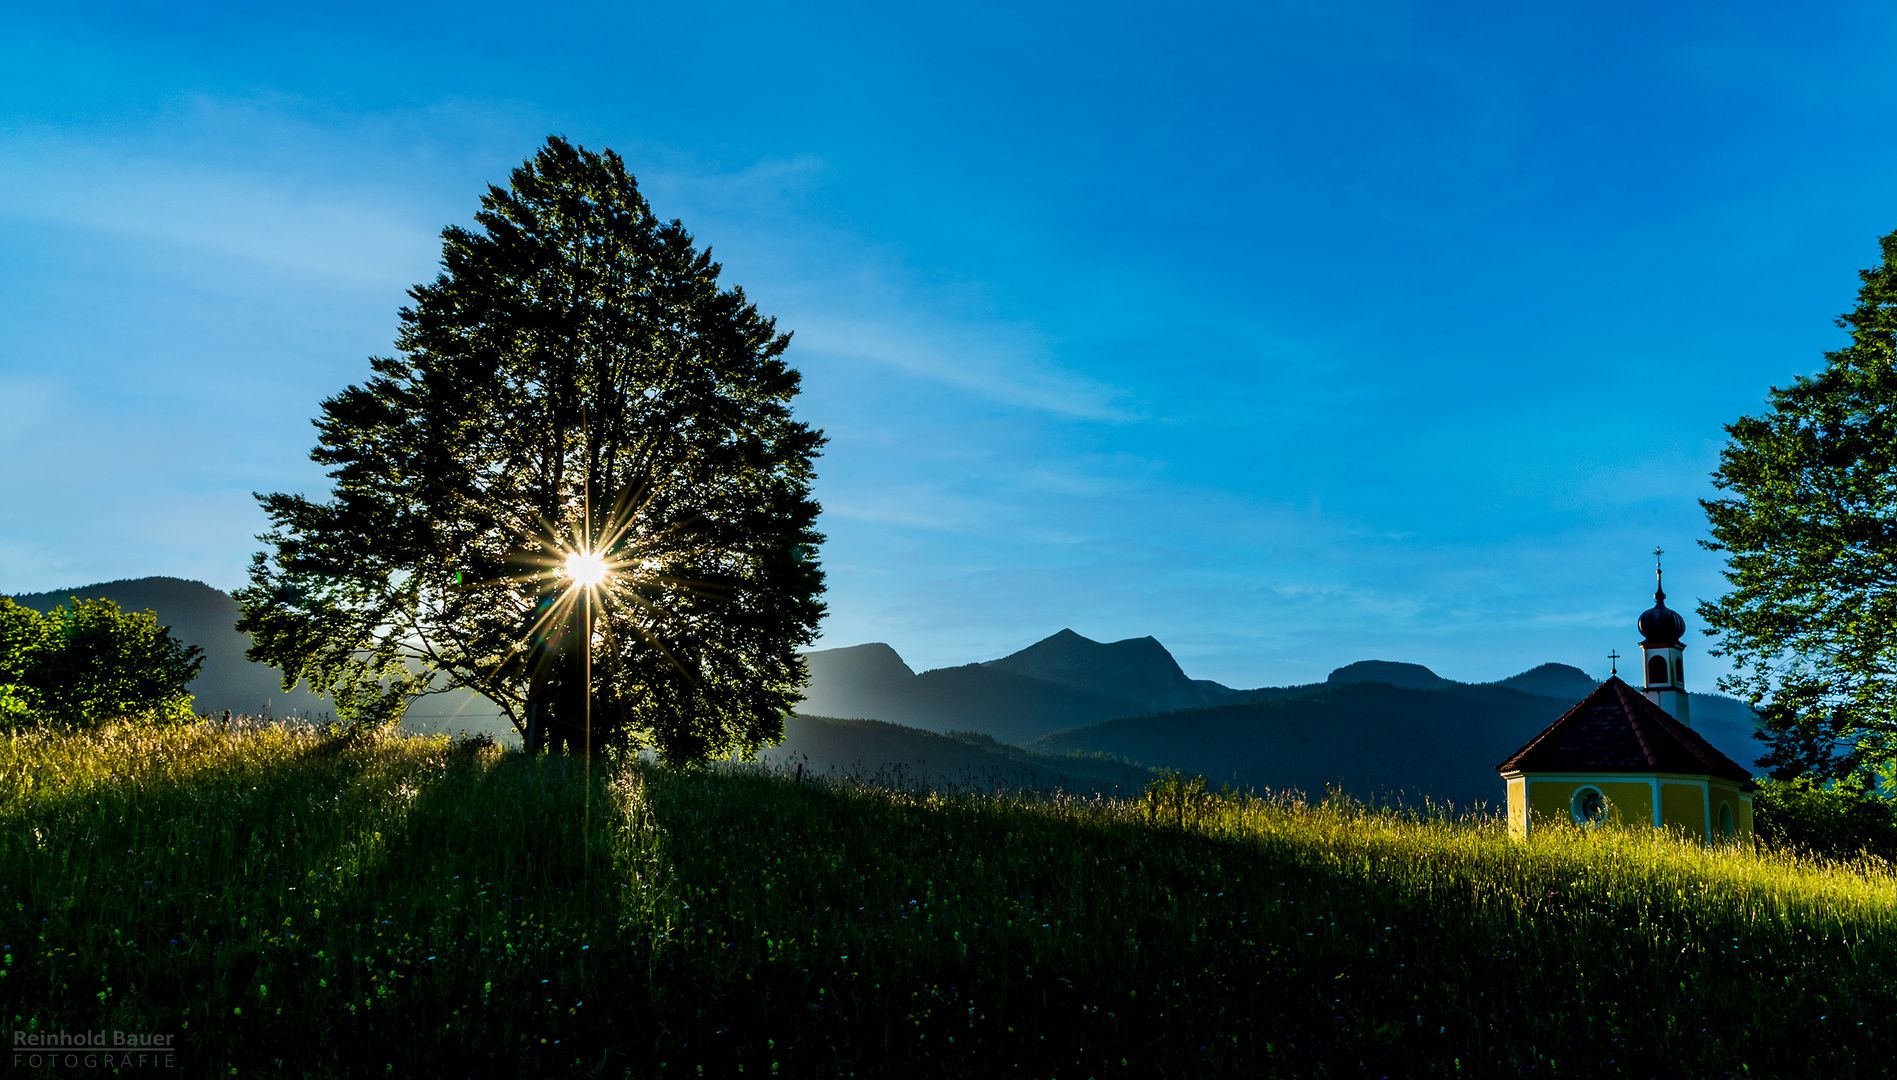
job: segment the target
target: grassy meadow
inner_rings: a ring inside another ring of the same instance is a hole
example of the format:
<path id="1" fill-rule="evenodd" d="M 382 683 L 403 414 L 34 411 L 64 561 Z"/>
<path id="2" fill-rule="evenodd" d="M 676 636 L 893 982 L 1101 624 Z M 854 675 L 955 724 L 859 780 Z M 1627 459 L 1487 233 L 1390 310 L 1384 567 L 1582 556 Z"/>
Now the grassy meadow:
<path id="1" fill-rule="evenodd" d="M 99 1030 L 174 1034 L 176 1075 L 215 1076 L 1820 1076 L 1886 1075 L 1897 1055 L 1897 880 L 1888 864 L 1807 862 L 1785 855 L 1703 851 L 1648 836 L 1549 836 L 1517 845 L 1494 820 L 1203 794 L 1186 787 L 1126 803 L 1045 795 L 941 794 L 795 779 L 761 771 L 578 763 L 394 733 L 335 739 L 307 729 L 199 726 L 0 735 L 0 1004 L 12 1032 Z"/>

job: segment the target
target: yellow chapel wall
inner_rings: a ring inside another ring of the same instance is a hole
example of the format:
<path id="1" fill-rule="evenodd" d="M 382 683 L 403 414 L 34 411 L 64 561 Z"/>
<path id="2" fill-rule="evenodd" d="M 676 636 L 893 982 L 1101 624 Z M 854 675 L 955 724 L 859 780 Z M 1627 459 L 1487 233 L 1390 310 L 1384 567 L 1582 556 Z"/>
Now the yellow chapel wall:
<path id="1" fill-rule="evenodd" d="M 1709 808 L 1705 790 L 1700 783 L 1661 781 L 1662 826 L 1679 831 L 1703 844 L 1707 839 L 1707 813 Z"/>
<path id="2" fill-rule="evenodd" d="M 1755 837 L 1752 798 L 1733 782 L 1711 777 L 1693 780 L 1621 776 L 1612 780 L 1573 775 L 1546 777 L 1529 774 L 1506 778 L 1509 833 L 1517 839 L 1525 838 L 1531 831 L 1563 826 L 1573 828 L 1571 805 L 1575 793 L 1584 786 L 1597 787 L 1609 802 L 1608 824 L 1617 826 L 1654 825 L 1674 829 L 1704 845 L 1709 822 L 1718 841 L 1720 803 L 1730 806 L 1734 817 L 1733 842 L 1750 845 Z M 1659 821 L 1655 820 L 1653 794 L 1656 783 L 1661 793 Z"/>
<path id="3" fill-rule="evenodd" d="M 1742 792 L 1736 784 L 1714 778 L 1709 785 L 1711 819 L 1716 839 L 1725 840 L 1719 833 L 1719 809 L 1722 802 L 1732 808 L 1734 819 L 1733 842 L 1750 846 L 1754 841 L 1752 800 L 1750 795 Z"/>
<path id="4" fill-rule="evenodd" d="M 1612 780 L 1581 778 L 1543 779 L 1529 775 L 1522 780 L 1527 788 L 1526 807 L 1533 829 L 1564 825 L 1573 828 L 1572 801 L 1575 793 L 1584 786 L 1598 787 L 1609 803 L 1607 824 L 1617 826 L 1650 825 L 1653 821 L 1652 782 L 1644 779 L 1626 779 Z"/>
<path id="5" fill-rule="evenodd" d="M 1517 839 L 1525 839 L 1528 831 L 1527 800 L 1527 780 L 1519 778 L 1506 780 L 1507 802 L 1507 817 L 1510 834 Z"/>

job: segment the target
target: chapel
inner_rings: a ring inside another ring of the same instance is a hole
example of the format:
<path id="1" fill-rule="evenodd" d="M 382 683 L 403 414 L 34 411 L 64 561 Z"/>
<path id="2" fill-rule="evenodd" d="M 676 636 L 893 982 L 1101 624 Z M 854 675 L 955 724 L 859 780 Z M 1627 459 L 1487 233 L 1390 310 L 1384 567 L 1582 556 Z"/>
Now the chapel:
<path id="1" fill-rule="evenodd" d="M 1649 827 L 1679 831 L 1704 843 L 1752 843 L 1752 775 L 1693 730 L 1682 668 L 1684 618 L 1667 607 L 1657 564 L 1654 606 L 1638 618 L 1644 685 L 1637 689 L 1614 674 L 1497 767 L 1507 786 L 1507 813 L 1511 833 L 1520 840 L 1546 828 Z"/>

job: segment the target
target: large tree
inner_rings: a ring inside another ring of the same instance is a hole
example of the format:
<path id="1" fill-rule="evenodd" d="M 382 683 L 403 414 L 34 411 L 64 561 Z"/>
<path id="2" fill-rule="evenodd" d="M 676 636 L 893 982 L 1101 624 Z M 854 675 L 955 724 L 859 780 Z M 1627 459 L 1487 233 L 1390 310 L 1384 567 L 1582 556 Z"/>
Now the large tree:
<path id="1" fill-rule="evenodd" d="M 1874 783 L 1897 765 L 1897 232 L 1881 239 L 1883 264 L 1862 272 L 1857 307 L 1837 321 L 1851 335 L 1847 346 L 1826 354 L 1823 370 L 1770 392 L 1768 412 L 1727 425 L 1730 437 L 1713 480 L 1727 496 L 1703 502 L 1711 524 L 1710 550 L 1726 552 L 1730 592 L 1698 609 L 1738 672 L 1722 684 L 1750 699 L 1763 714 L 1771 747 L 1761 761 L 1777 777 Z"/>
<path id="2" fill-rule="evenodd" d="M 811 478 L 822 435 L 791 417 L 800 376 L 782 359 L 789 340 L 735 288 L 720 288 L 718 267 L 678 222 L 657 220 L 616 153 L 591 153 L 555 137 L 481 201 L 477 230 L 444 229 L 443 272 L 401 310 L 397 357 L 372 359 L 373 377 L 323 402 L 314 460 L 328 467 L 334 490 L 322 501 L 291 494 L 259 496 L 273 524 L 240 598 L 253 656 L 331 696 L 346 719 L 391 720 L 416 696 L 467 686 L 497 703 L 533 747 L 650 746 L 673 762 L 750 752 L 776 741 L 806 674 L 797 647 L 810 643 L 823 610 Z"/>

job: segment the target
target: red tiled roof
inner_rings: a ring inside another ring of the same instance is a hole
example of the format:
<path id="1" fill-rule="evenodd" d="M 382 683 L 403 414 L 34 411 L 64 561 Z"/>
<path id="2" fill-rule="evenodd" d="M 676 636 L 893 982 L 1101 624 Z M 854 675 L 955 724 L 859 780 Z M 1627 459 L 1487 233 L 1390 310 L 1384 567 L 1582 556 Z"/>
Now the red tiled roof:
<path id="1" fill-rule="evenodd" d="M 1752 780 L 1752 774 L 1619 678 L 1611 677 L 1496 768 L 1498 772 L 1628 773 L 1653 772 L 1711 776 L 1742 783 Z"/>

